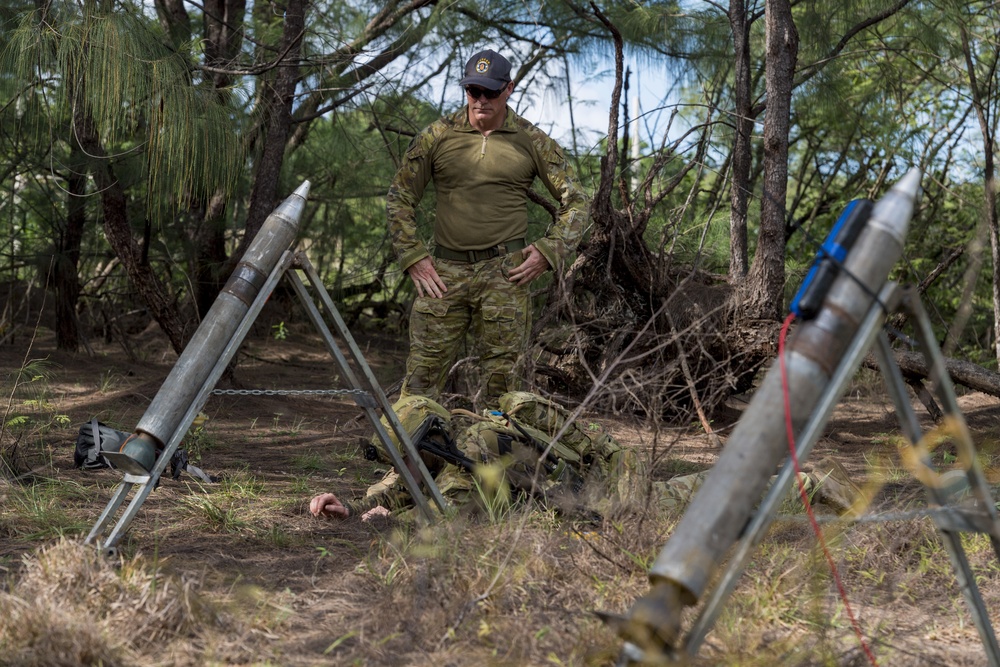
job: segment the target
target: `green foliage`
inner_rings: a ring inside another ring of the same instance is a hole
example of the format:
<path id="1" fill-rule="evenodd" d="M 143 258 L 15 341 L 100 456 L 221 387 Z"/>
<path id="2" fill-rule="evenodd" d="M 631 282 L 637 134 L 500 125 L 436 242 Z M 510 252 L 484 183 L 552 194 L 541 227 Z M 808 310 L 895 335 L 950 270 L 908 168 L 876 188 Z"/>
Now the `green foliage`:
<path id="1" fill-rule="evenodd" d="M 226 475 L 223 479 L 221 485 L 221 493 L 235 500 L 255 500 L 264 492 L 264 484 L 262 480 L 251 474 L 244 471 L 238 471 Z"/>
<path id="2" fill-rule="evenodd" d="M 211 487 L 211 492 L 199 492 L 182 498 L 181 502 L 186 514 L 200 523 L 210 530 L 227 533 L 257 532 L 263 535 L 264 539 L 274 544 L 288 538 L 281 530 L 263 529 L 259 527 L 256 515 L 266 508 L 254 508 L 264 491 L 264 483 L 255 476 L 242 469 L 226 474 L 218 487 Z"/>
<path id="3" fill-rule="evenodd" d="M 77 534 L 88 527 L 86 520 L 68 511 L 72 506 L 90 500 L 90 494 L 76 482 L 55 479 L 47 480 L 40 479 L 34 481 L 2 487 L 4 493 L 0 495 L 4 500 L 0 505 L 0 536 L 12 536 L 29 541 L 37 541 Z"/>
<path id="4" fill-rule="evenodd" d="M 478 505 L 483 511 L 489 522 L 494 525 L 510 520 L 513 514 L 514 507 L 509 485 L 506 481 L 502 467 L 495 465 L 481 466 L 473 480 L 475 495 Z"/>
<path id="5" fill-rule="evenodd" d="M 182 443 L 183 448 L 192 462 L 197 463 L 201 462 L 204 454 L 214 448 L 216 444 L 215 440 L 203 424 L 201 425 L 193 425 L 184 439 Z"/>
<path id="6" fill-rule="evenodd" d="M 85 223 L 76 273 L 83 284 L 84 316 L 126 309 L 135 297 L 120 270 L 108 270 L 113 260 L 98 226 L 102 203 L 91 183 L 68 187 L 73 176 L 110 166 L 126 195 L 129 218 L 148 262 L 179 302 L 219 266 L 201 264 L 207 230 L 217 231 L 219 264 L 238 242 L 268 121 L 262 93 L 287 63 L 277 63 L 285 17 L 260 5 L 228 20 L 242 33 L 224 73 L 209 61 L 208 21 L 193 9 L 179 31 L 160 25 L 146 6 L 132 1 L 27 3 L 19 0 L 0 8 L 0 268 L 6 279 L 51 284 L 48 277 L 74 253 L 66 247 L 70 202 L 80 203 Z M 405 305 L 412 293 L 393 263 L 385 233 L 384 194 L 411 135 L 463 102 L 454 83 L 472 44 L 504 43 L 518 67 L 517 103 L 563 98 L 567 117 L 580 114 L 581 85 L 567 76 L 568 65 L 590 85 L 609 69 L 609 35 L 586 9 L 560 3 L 442 4 L 378 15 L 381 5 L 330 1 L 309 6 L 291 128 L 279 194 L 308 178 L 314 186 L 299 238 L 336 299 L 390 329 L 405 324 Z M 990 82 L 995 22 L 988 3 L 916 2 L 840 42 L 854 27 L 894 7 L 888 0 L 847 0 L 835 4 L 796 3 L 793 10 L 800 41 L 792 108 L 786 222 L 794 231 L 786 248 L 789 299 L 840 209 L 854 197 L 877 197 L 910 165 L 926 170 L 924 207 L 914 222 L 898 279 L 916 283 L 972 238 L 983 211 L 982 155 L 962 48 L 962 30 L 969 37 L 977 80 Z M 643 238 L 663 266 L 692 264 L 722 274 L 729 262 L 729 200 L 734 88 L 732 27 L 723 5 L 659 1 L 603 4 L 600 9 L 625 38 L 625 60 L 634 73 L 649 68 L 670 73 L 661 111 L 645 110 L 636 176 L 642 178 L 657 158 L 669 158 L 659 185 L 695 158 L 695 137 L 667 149 L 662 118 L 672 112 L 669 140 L 703 123 L 711 130 L 700 162 L 652 212 Z M 991 262 L 986 254 L 970 300 L 962 303 L 969 256 L 951 266 L 926 292 L 942 340 L 963 305 L 972 308 L 967 328 L 953 336 L 958 356 L 993 363 Z M 753 252 L 762 194 L 761 124 L 765 116 L 764 20 L 750 8 L 751 101 L 755 106 L 748 238 Z M 594 192 L 604 141 L 573 135 L 565 142 L 587 190 Z M 83 154 L 77 140 L 85 121 L 92 121 L 108 158 Z M 435 195 L 430 191 L 418 211 L 421 233 L 430 237 Z M 542 235 L 550 220 L 546 211 L 530 205 L 529 237 Z M 127 341 L 129 332 L 109 327 L 105 334 Z M 10 318 L 0 314 L 0 336 Z M 214 200 L 217 218 L 205 219 Z M 279 339 L 290 321 L 274 329 Z"/>
<path id="7" fill-rule="evenodd" d="M 49 455 L 44 437 L 53 429 L 68 426 L 70 418 L 60 412 L 51 395 L 50 380 L 58 366 L 46 359 L 28 360 L 20 369 L 9 374 L 0 385 L 0 393 L 3 397 L 4 406 L 0 423 L 0 478 L 17 475 L 31 468 Z"/>
<path id="8" fill-rule="evenodd" d="M 197 84 L 184 57 L 165 48 L 148 18 L 129 3 L 116 6 L 56 2 L 44 9 L 24 14 L 0 56 L 0 70 L 11 73 L 31 90 L 31 96 L 44 95 L 46 101 L 73 118 L 70 131 L 80 133 L 80 123 L 93 122 L 107 145 L 126 159 L 141 154 L 141 160 L 129 160 L 146 173 L 149 213 L 162 215 L 168 208 L 183 207 L 218 190 L 230 190 L 242 168 L 241 143 L 232 141 L 232 110 L 221 104 L 211 88 Z M 64 128 L 57 117 L 50 117 L 48 131 L 62 134 Z"/>
<path id="9" fill-rule="evenodd" d="M 309 452 L 303 454 L 297 455 L 292 458 L 293 467 L 304 472 L 317 472 L 327 469 L 323 458 L 318 452 Z M 341 468 L 338 476 L 342 476 L 345 469 Z"/>
<path id="10" fill-rule="evenodd" d="M 387 95 L 357 109 L 336 114 L 315 123 L 307 141 L 289 160 L 289 169 L 296 179 L 308 179 L 319 184 L 310 197 L 316 212 L 303 225 L 301 236 L 309 239 L 310 255 L 336 300 L 341 303 L 356 287 L 368 285 L 365 296 L 381 303 L 390 295 L 399 279 L 385 231 L 385 196 L 399 160 L 412 136 L 438 117 L 438 111 L 417 99 Z M 428 193 L 419 209 L 419 226 L 425 238 L 430 239 L 434 200 L 433 193 Z"/>

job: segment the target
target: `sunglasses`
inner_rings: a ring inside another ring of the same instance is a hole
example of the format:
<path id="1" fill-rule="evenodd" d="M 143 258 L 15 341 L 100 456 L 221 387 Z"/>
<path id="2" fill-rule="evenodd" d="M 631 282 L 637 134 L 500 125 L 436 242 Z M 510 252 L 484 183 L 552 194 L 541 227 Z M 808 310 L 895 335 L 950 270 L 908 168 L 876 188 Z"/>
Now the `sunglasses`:
<path id="1" fill-rule="evenodd" d="M 497 90 L 490 90 L 472 86 L 466 86 L 465 91 L 469 96 L 476 100 L 483 96 L 487 99 L 497 99 L 507 87 L 505 86 Z"/>

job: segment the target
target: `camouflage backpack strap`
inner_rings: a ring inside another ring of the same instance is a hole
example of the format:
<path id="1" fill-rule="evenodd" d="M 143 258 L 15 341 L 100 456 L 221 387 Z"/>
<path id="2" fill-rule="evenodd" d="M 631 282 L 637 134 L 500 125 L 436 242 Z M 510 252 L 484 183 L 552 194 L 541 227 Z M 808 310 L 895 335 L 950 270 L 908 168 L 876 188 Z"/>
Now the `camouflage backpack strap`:
<path id="1" fill-rule="evenodd" d="M 100 429 L 100 425 L 97 419 L 93 418 L 90 423 L 90 426 L 95 446 L 91 448 L 88 453 L 86 461 L 84 465 L 88 467 L 99 467 L 98 459 L 102 448 L 102 441 Z"/>
<path id="2" fill-rule="evenodd" d="M 487 412 L 484 419 L 474 424 L 460 434 L 456 444 L 470 459 L 476 461 L 477 467 L 475 471 L 477 475 L 492 475 L 490 468 L 494 467 L 503 474 L 514 488 L 548 498 L 555 489 L 562 489 L 571 494 L 580 493 L 585 479 L 580 472 L 581 459 L 574 451 L 552 444 L 544 433 L 524 426 L 495 412 Z"/>
<path id="3" fill-rule="evenodd" d="M 500 404 L 514 419 L 526 424 L 526 428 L 541 432 L 543 437 L 549 440 L 565 426 L 564 432 L 555 445 L 557 456 L 575 464 L 579 473 L 586 478 L 596 480 L 604 486 L 607 497 L 625 501 L 635 500 L 636 496 L 643 487 L 646 474 L 645 466 L 634 450 L 622 447 L 600 423 L 588 421 L 575 421 L 566 426 L 571 414 L 567 409 L 555 402 L 528 392 L 511 392 L 500 397 Z"/>
<path id="4" fill-rule="evenodd" d="M 488 465 L 509 454 L 515 453 L 513 446 L 515 440 L 518 436 L 516 430 L 499 419 L 492 419 L 488 417 L 479 417 L 475 422 L 461 432 L 456 439 L 456 447 L 477 464 L 484 464 Z"/>
<path id="5" fill-rule="evenodd" d="M 595 456 L 603 456 L 602 444 L 598 442 L 597 433 L 592 436 L 585 427 L 577 422 L 568 422 L 571 414 L 566 408 L 548 399 L 529 392 L 518 391 L 505 394 L 498 399 L 502 410 L 528 429 L 532 429 L 543 434 L 546 441 L 551 441 L 559 432 L 563 431 L 556 444 L 559 456 L 575 462 L 580 461 L 587 462 Z"/>

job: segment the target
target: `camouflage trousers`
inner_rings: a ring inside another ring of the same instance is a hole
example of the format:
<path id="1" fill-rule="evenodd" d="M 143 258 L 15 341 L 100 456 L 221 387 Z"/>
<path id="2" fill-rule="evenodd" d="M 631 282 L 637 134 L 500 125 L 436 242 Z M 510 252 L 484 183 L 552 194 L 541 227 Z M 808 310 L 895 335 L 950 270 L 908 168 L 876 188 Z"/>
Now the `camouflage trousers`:
<path id="1" fill-rule="evenodd" d="M 418 394 L 438 401 L 449 372 L 466 345 L 467 335 L 471 333 L 474 347 L 471 353 L 478 356 L 481 381 L 481 398 L 487 407 L 496 407 L 498 397 L 509 391 L 519 389 L 521 384 L 514 371 L 515 365 L 524 348 L 530 325 L 529 285 L 520 286 L 508 280 L 509 271 L 523 262 L 521 251 L 480 262 L 470 263 L 435 258 L 435 268 L 448 289 L 443 298 L 419 297 L 415 300 L 410 318 L 410 347 L 401 397 Z"/>

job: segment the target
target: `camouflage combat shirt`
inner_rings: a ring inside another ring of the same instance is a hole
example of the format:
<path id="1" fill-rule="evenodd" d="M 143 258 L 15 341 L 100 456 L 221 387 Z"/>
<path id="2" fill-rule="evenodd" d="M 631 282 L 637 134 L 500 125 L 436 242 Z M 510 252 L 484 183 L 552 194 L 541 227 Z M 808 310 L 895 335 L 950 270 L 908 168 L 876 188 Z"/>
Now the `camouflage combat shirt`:
<path id="1" fill-rule="evenodd" d="M 557 218 L 534 244 L 553 267 L 559 267 L 575 249 L 581 238 L 589 213 L 589 200 L 575 179 L 560 147 L 542 131 L 507 108 L 503 125 L 485 137 L 468 121 L 468 106 L 437 121 L 412 139 L 387 196 L 388 226 L 398 263 L 403 271 L 430 253 L 417 235 L 414 211 L 432 177 L 437 194 L 435 240 L 438 245 L 455 250 L 479 250 L 524 237 L 527 230 L 527 192 L 537 176 L 560 204 Z"/>

